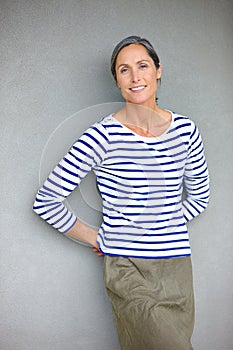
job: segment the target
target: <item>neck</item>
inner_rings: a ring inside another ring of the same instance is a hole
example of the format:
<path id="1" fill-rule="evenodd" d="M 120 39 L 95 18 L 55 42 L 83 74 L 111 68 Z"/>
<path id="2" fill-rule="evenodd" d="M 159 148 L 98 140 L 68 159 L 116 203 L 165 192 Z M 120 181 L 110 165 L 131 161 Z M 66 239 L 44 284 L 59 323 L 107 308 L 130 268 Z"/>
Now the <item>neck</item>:
<path id="1" fill-rule="evenodd" d="M 133 125 L 137 127 L 139 127 L 145 130 L 150 130 L 153 125 L 157 125 L 161 124 L 162 119 L 164 123 L 164 119 L 161 112 L 162 111 L 157 105 L 154 101 L 154 105 L 149 108 L 144 106 L 130 103 L 126 103 L 124 110 L 124 123 Z"/>
<path id="2" fill-rule="evenodd" d="M 117 119 L 123 124 L 137 133 L 143 136 L 153 136 L 153 137 L 161 135 L 169 126 L 172 120 L 172 116 L 171 113 L 158 107 L 155 102 L 154 108 L 150 108 L 140 105 L 135 104 L 131 104 L 127 102 L 125 106 L 115 114 L 116 119 Z"/>

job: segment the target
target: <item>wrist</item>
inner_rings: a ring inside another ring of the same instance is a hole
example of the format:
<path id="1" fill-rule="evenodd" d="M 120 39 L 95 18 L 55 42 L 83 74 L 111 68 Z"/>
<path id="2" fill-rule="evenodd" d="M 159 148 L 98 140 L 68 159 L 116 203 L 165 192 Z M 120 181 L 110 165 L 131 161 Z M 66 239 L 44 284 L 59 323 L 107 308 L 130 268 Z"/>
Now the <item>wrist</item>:
<path id="1" fill-rule="evenodd" d="M 71 237 L 82 241 L 90 245 L 96 247 L 97 245 L 97 241 L 96 243 L 98 233 L 97 231 L 82 222 L 83 221 L 78 220 L 77 220 L 75 224 L 71 230 L 66 234 Z"/>

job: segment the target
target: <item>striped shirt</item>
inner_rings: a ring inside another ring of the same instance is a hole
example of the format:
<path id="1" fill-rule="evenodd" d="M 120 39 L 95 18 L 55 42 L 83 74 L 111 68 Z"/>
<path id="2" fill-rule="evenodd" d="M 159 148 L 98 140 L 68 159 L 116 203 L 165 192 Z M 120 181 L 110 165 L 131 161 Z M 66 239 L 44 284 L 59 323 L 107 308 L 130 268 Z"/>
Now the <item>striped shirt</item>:
<path id="1" fill-rule="evenodd" d="M 97 184 L 102 197 L 103 209 L 103 220 L 99 229 L 97 241 L 103 254 L 145 258 L 165 258 L 187 256 L 191 254 L 189 239 L 186 222 L 197 216 L 206 208 L 209 198 L 209 176 L 204 154 L 202 139 L 195 124 L 187 117 L 172 113 L 172 121 L 168 129 L 158 137 L 146 137 L 138 135 L 122 124 L 111 115 L 104 118 L 87 129 L 51 173 L 37 194 L 33 210 L 56 229 L 63 233 L 68 232 L 77 221 L 77 217 L 63 204 L 63 200 L 72 192 L 89 171 L 93 170 L 97 179 Z M 183 185 L 185 189 L 185 199 L 182 199 Z"/>

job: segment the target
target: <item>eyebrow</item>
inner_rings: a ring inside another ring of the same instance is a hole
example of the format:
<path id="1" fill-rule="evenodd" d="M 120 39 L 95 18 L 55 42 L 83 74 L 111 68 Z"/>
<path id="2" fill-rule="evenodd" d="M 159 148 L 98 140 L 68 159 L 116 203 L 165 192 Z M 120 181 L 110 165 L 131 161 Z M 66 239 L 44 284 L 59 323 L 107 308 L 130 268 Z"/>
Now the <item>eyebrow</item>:
<path id="1" fill-rule="evenodd" d="M 138 61 L 137 60 L 136 64 L 140 64 L 142 62 L 146 62 L 150 63 L 150 61 L 146 59 L 143 59 Z M 129 66 L 129 64 L 125 63 L 120 64 L 117 68 L 118 69 L 123 66 Z"/>

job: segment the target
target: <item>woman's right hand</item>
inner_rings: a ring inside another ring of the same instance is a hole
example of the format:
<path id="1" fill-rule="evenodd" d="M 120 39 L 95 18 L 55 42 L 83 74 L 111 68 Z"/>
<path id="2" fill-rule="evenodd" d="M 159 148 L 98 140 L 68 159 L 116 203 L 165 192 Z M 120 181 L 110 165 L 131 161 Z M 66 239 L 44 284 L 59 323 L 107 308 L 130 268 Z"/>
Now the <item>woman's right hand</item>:
<path id="1" fill-rule="evenodd" d="M 92 251 L 96 253 L 97 253 L 98 256 L 104 256 L 104 255 L 100 250 L 99 248 L 95 247 L 91 249 L 93 250 Z"/>
<path id="2" fill-rule="evenodd" d="M 66 234 L 66 236 L 82 241 L 82 242 L 90 244 L 93 248 L 93 251 L 97 253 L 98 256 L 102 256 L 104 255 L 100 252 L 99 247 L 97 241 L 98 232 L 82 222 L 83 221 L 78 220 L 77 221 L 70 231 L 69 230 Z"/>

